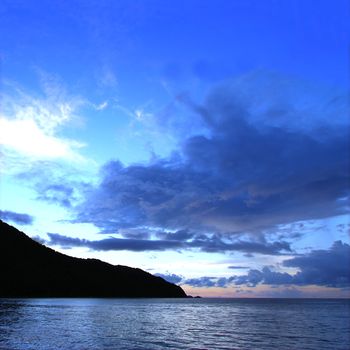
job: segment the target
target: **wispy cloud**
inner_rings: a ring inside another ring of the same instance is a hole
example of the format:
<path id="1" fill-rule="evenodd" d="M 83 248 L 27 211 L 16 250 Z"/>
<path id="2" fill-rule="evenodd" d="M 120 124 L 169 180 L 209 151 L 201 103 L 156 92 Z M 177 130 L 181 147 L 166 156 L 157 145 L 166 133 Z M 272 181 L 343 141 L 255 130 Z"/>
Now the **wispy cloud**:
<path id="1" fill-rule="evenodd" d="M 97 105 L 94 105 L 94 106 L 97 111 L 101 111 L 106 109 L 107 108 L 109 104 L 108 101 L 103 101 L 103 102 Z"/>
<path id="2" fill-rule="evenodd" d="M 68 96 L 58 83 L 46 77 L 42 79 L 42 88 L 43 94 L 40 96 L 31 94 L 22 90 L 22 88 L 13 83 L 5 82 L 5 87 L 3 97 L 3 106 L 0 117 L 0 143 L 3 148 L 3 153 L 5 157 L 10 158 L 15 156 L 36 159 L 65 159 L 71 161 L 82 161 L 83 158 L 79 151 L 85 144 L 79 141 L 61 136 L 62 131 L 65 127 L 75 125 L 82 119 L 76 114 L 77 110 L 84 102 L 81 98 Z"/>

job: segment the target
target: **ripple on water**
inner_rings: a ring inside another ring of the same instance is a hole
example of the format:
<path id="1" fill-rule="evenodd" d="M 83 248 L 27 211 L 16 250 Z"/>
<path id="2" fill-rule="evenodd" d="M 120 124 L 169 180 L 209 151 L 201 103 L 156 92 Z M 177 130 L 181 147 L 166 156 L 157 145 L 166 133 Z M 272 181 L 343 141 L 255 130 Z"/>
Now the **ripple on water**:
<path id="1" fill-rule="evenodd" d="M 312 350 L 347 349 L 350 339 L 349 333 L 350 325 L 350 305 L 348 300 L 292 300 L 192 299 L 175 300 L 165 299 L 28 299 L 20 300 L 0 299 L 0 349 L 36 350 L 47 349 L 120 349 L 133 349 L 137 350 L 150 349 L 232 349 L 307 349 Z"/>

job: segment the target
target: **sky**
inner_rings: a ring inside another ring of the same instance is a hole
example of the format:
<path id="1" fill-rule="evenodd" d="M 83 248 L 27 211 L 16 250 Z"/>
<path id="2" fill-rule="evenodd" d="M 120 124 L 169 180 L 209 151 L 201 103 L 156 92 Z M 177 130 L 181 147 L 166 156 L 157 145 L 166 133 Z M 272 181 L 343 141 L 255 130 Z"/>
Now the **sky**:
<path id="1" fill-rule="evenodd" d="M 138 267 L 178 284 L 189 294 L 207 297 L 350 297 L 349 142 L 349 1 L 273 0 L 206 0 L 170 1 L 150 0 L 116 1 L 50 0 L 36 1 L 2 0 L 0 6 L 0 172 L 0 217 L 38 241 L 68 255 L 84 258 L 97 258 L 110 263 Z"/>

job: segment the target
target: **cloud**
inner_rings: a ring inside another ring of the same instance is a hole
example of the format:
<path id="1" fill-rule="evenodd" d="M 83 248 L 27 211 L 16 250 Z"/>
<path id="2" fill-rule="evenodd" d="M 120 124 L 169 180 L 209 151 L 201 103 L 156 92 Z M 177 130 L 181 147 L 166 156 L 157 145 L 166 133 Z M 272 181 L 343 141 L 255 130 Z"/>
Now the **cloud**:
<path id="1" fill-rule="evenodd" d="M 41 158 L 64 158 L 75 159 L 78 157 L 72 149 L 83 147 L 83 144 L 75 141 L 62 139 L 45 133 L 35 121 L 29 118 L 23 119 L 14 119 L 0 118 L 0 144 L 9 149 L 27 156 L 31 156 Z"/>
<path id="2" fill-rule="evenodd" d="M 350 245 L 342 242 L 343 241 L 336 241 L 329 250 L 315 250 L 303 256 L 298 256 L 288 260 L 284 261 L 284 266 L 297 268 L 300 270 L 293 278 L 294 283 L 299 284 L 314 284 L 338 287 L 344 286 L 350 286 Z"/>
<path id="3" fill-rule="evenodd" d="M 38 199 L 43 200 L 47 202 L 58 204 L 64 207 L 68 208 L 72 207 L 72 202 L 77 200 L 75 195 L 76 189 L 72 186 L 68 184 L 50 183 L 52 184 L 43 184 L 37 183 L 37 190 L 39 194 Z"/>
<path id="4" fill-rule="evenodd" d="M 90 169 L 80 164 L 68 164 L 50 160 L 33 160 L 26 162 L 22 162 L 14 172 L 14 179 L 29 186 L 34 189 L 37 195 L 36 199 L 52 204 L 60 205 L 66 209 L 71 209 L 82 200 L 85 191 L 88 191 L 92 185 L 90 184 L 93 174 L 93 168 L 90 164 L 84 163 L 84 165 L 90 165 Z"/>
<path id="5" fill-rule="evenodd" d="M 0 218 L 5 221 L 10 221 L 20 225 L 30 225 L 33 223 L 34 219 L 34 217 L 27 214 L 19 213 L 14 212 L 5 210 L 0 210 Z"/>
<path id="6" fill-rule="evenodd" d="M 167 158 L 156 158 L 151 163 L 123 166 L 119 161 L 110 161 L 101 168 L 99 184 L 87 194 L 84 203 L 76 208 L 77 222 L 91 222 L 103 231 L 116 232 L 122 228 L 136 229 L 142 227 L 154 228 L 181 233 L 183 241 L 187 240 L 189 232 L 199 235 L 221 234 L 230 237 L 248 234 L 252 243 L 259 244 L 262 236 L 277 230 L 279 225 L 300 221 L 324 218 L 346 213 L 346 202 L 338 200 L 349 196 L 349 146 L 348 123 L 343 115 L 343 99 L 331 93 L 321 94 L 316 90 L 300 89 L 311 99 L 291 94 L 299 85 L 272 76 L 268 79 L 253 75 L 243 82 L 227 83 L 213 90 L 202 105 L 190 100 L 186 102 L 194 118 L 201 118 L 207 132 L 185 138 L 180 149 Z M 330 118 L 338 118 L 332 126 L 329 122 Z M 321 106 L 324 110 L 323 116 L 318 117 Z M 210 252 L 210 247 L 206 245 L 202 249 Z M 212 242 L 215 251 L 218 240 Z"/>
<path id="7" fill-rule="evenodd" d="M 155 251 L 178 250 L 185 250 L 192 249 L 210 253 L 225 252 L 232 252 L 236 251 L 253 253 L 257 253 L 269 255 L 280 255 L 286 252 L 291 252 L 289 245 L 284 242 L 260 243 L 240 241 L 232 243 L 226 242 L 217 237 L 210 237 L 204 236 L 200 239 L 193 239 L 188 241 L 176 240 L 143 239 L 149 236 L 128 234 L 125 236 L 133 238 L 116 238 L 112 237 L 105 239 L 93 241 L 79 238 L 73 238 L 55 233 L 48 233 L 50 239 L 49 244 L 65 247 L 85 247 L 99 251 L 123 250 L 136 251 Z"/>
<path id="8" fill-rule="evenodd" d="M 37 159 L 64 159 L 72 161 L 82 161 L 83 157 L 79 153 L 79 149 L 85 146 L 82 142 L 75 140 L 62 137 L 59 134 L 63 127 L 74 124 L 77 126 L 81 119 L 76 115 L 76 111 L 84 102 L 80 97 L 69 97 L 57 81 L 46 74 L 44 78 L 42 74 L 41 82 L 43 94 L 40 96 L 32 96 L 14 84 L 9 82 L 4 83 L 4 90 L 0 120 L 0 143 L 3 148 L 3 152 L 6 158 L 23 157 Z"/>
<path id="9" fill-rule="evenodd" d="M 217 278 L 204 276 L 205 277 L 195 278 L 194 278 L 183 280 L 181 284 L 185 284 L 189 285 L 193 287 L 208 287 L 206 288 L 214 287 L 216 286 L 216 282 Z"/>
<path id="10" fill-rule="evenodd" d="M 292 284 L 293 277 L 287 273 L 284 273 L 271 271 L 269 267 L 264 267 L 261 271 L 256 269 L 250 269 L 247 275 L 237 276 L 233 276 L 232 279 L 235 285 L 246 285 L 250 287 L 254 287 L 259 283 L 276 285 L 283 284 Z"/>
<path id="11" fill-rule="evenodd" d="M 205 288 L 217 287 L 221 288 L 225 288 L 229 286 L 232 282 L 232 277 L 211 277 L 205 276 L 203 277 L 194 278 L 186 279 L 182 279 L 179 283 L 179 284 L 184 285 L 188 285 L 192 287 Z"/>
<path id="12" fill-rule="evenodd" d="M 233 266 L 228 266 L 229 269 L 247 269 L 250 267 L 246 266 L 239 266 L 231 265 Z"/>
<path id="13" fill-rule="evenodd" d="M 201 247 L 201 251 L 208 252 L 239 251 L 247 253 L 255 253 L 271 255 L 278 255 L 282 252 L 291 252 L 291 249 L 289 243 L 282 241 L 278 242 L 266 243 L 256 242 L 242 241 L 238 240 L 231 243 L 224 242 L 221 240 L 214 238 L 205 238 L 207 239 L 195 240 L 190 244 Z"/>
<path id="14" fill-rule="evenodd" d="M 117 251 L 122 250 L 126 250 L 138 252 L 143 251 L 162 251 L 170 249 L 176 249 L 182 247 L 182 245 L 180 242 L 168 241 L 161 241 L 143 240 L 131 239 L 109 238 L 101 240 L 95 241 L 86 240 L 86 239 L 73 238 L 54 233 L 48 233 L 50 240 L 48 244 L 59 245 L 65 248 L 76 247 L 87 247 L 94 250 L 101 251 L 106 251 L 113 250 Z"/>
<path id="15" fill-rule="evenodd" d="M 32 239 L 37 242 L 43 245 L 46 245 L 47 244 L 47 240 L 46 240 L 43 238 L 37 235 L 35 236 L 31 236 Z"/>
<path id="16" fill-rule="evenodd" d="M 273 285 L 315 285 L 331 287 L 350 287 L 350 246 L 340 241 L 335 241 L 330 249 L 326 250 L 314 250 L 307 254 L 283 261 L 284 267 L 297 267 L 299 271 L 294 275 L 286 273 L 272 271 L 269 267 L 265 267 L 261 270 L 251 270 L 245 275 L 232 277 L 232 281 L 237 285 L 242 285 L 255 286 L 259 283 Z"/>
<path id="17" fill-rule="evenodd" d="M 306 254 L 297 256 L 293 258 L 285 260 L 282 265 L 286 267 L 293 267 L 299 270 L 294 274 L 283 272 L 275 271 L 270 267 L 265 266 L 261 270 L 255 269 L 250 269 L 245 275 L 235 275 L 228 277 L 210 277 L 206 276 L 197 278 L 183 279 L 176 283 L 189 285 L 193 287 L 220 287 L 225 288 L 231 286 L 240 286 L 255 287 L 259 284 L 273 286 L 288 286 L 288 290 L 293 290 L 294 286 L 305 286 L 312 285 L 335 288 L 350 288 L 350 245 L 336 240 L 328 250 L 314 250 Z M 247 268 L 245 267 L 235 266 L 232 268 Z"/>
<path id="18" fill-rule="evenodd" d="M 156 273 L 154 275 L 162 278 L 171 283 L 177 284 L 182 281 L 183 277 L 175 274 L 166 274 Z"/>
<path id="19" fill-rule="evenodd" d="M 94 105 L 94 107 L 97 111 L 101 111 L 107 108 L 109 104 L 108 101 L 105 101 L 97 105 Z"/>

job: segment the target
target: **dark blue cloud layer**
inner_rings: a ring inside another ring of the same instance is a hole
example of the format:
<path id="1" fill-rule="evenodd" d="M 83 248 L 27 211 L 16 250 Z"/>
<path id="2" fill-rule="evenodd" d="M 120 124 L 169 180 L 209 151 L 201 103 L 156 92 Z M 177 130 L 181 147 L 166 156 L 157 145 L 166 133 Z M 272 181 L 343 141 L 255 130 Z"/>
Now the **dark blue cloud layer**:
<path id="1" fill-rule="evenodd" d="M 12 212 L 13 211 L 0 210 L 0 219 L 1 219 L 7 222 L 8 221 L 10 221 L 20 225 L 30 225 L 32 224 L 34 220 L 33 216 L 31 216 L 27 214 Z"/>
<path id="2" fill-rule="evenodd" d="M 95 241 L 70 237 L 54 233 L 47 233 L 50 239 L 47 243 L 49 244 L 58 245 L 64 248 L 79 247 L 86 247 L 98 251 L 108 251 L 113 250 L 117 251 L 124 250 L 134 251 L 138 252 L 143 251 L 163 251 L 171 249 L 178 249 L 182 247 L 180 242 L 170 241 L 159 241 L 132 239 L 109 238 L 101 240 Z"/>
<path id="3" fill-rule="evenodd" d="M 337 240 L 329 250 L 314 250 L 307 254 L 283 261 L 283 266 L 296 268 L 300 271 L 293 275 L 285 272 L 278 272 L 274 271 L 269 267 L 265 267 L 261 270 L 253 269 L 249 270 L 247 274 L 239 276 L 235 275 L 228 278 L 203 277 L 191 279 L 182 280 L 180 284 L 187 284 L 196 287 L 226 287 L 230 285 L 245 285 L 250 287 L 254 287 L 259 284 L 271 285 L 275 286 L 282 285 L 296 285 L 300 286 L 311 285 L 315 285 L 329 287 L 336 287 L 341 288 L 350 287 L 350 245 Z"/>
<path id="4" fill-rule="evenodd" d="M 290 95 L 283 99 L 283 91 L 278 91 L 279 100 L 274 102 L 273 97 L 262 93 L 263 102 L 255 95 L 252 103 L 242 97 L 227 84 L 213 91 L 201 106 L 186 100 L 194 119 L 199 116 L 207 131 L 198 135 L 190 136 L 183 140 L 179 152 L 166 159 L 158 159 L 149 164 L 124 166 L 116 160 L 104 165 L 101 171 L 101 180 L 98 186 L 86 193 L 84 204 L 76 208 L 78 222 L 91 222 L 106 233 L 114 233 L 123 228 L 158 227 L 182 233 L 185 241 L 188 231 L 202 234 L 215 233 L 234 235 L 245 233 L 262 234 L 267 231 L 275 230 L 278 225 L 297 221 L 315 219 L 345 214 L 345 201 L 338 200 L 349 195 L 349 142 L 347 124 L 329 124 L 327 118 L 333 117 L 343 121 L 342 109 L 334 107 L 341 98 L 321 101 L 326 118 L 318 120 L 315 111 L 309 110 L 308 101 L 302 105 L 294 106 Z M 328 110 L 335 111 L 333 116 Z"/>
<path id="5" fill-rule="evenodd" d="M 67 248 L 74 247 L 85 247 L 99 251 L 121 250 L 138 251 L 160 251 L 171 250 L 194 249 L 204 252 L 212 253 L 221 252 L 229 252 L 238 251 L 248 253 L 256 253 L 270 255 L 279 255 L 291 252 L 290 245 L 286 242 L 260 243 L 243 241 L 229 242 L 225 242 L 216 236 L 210 237 L 204 236 L 199 239 L 194 239 L 189 241 L 175 240 L 154 240 L 144 239 L 110 238 L 93 241 L 84 239 L 74 238 L 54 233 L 48 233 L 50 240 L 46 243 Z"/>
<path id="6" fill-rule="evenodd" d="M 350 246 L 347 244 L 337 240 L 329 250 L 313 250 L 310 254 L 302 256 L 298 256 L 284 262 L 284 266 L 297 268 L 300 270 L 294 278 L 295 284 L 303 284 L 310 283 L 337 287 L 339 286 L 350 286 Z"/>

